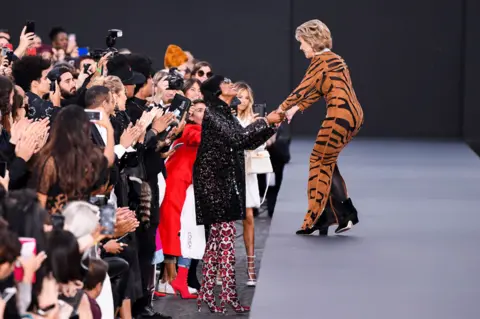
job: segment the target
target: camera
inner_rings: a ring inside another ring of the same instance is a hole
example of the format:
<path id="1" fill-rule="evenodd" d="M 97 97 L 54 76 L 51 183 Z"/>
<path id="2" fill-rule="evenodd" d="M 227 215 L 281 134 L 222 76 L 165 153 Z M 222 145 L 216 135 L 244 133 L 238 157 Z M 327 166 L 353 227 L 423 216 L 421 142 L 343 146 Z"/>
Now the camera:
<path id="1" fill-rule="evenodd" d="M 90 56 L 91 56 L 93 60 L 98 62 L 103 56 L 111 52 L 113 52 L 113 53 L 112 57 L 118 54 L 118 50 L 115 47 L 117 38 L 119 38 L 123 36 L 123 34 L 122 30 L 116 29 L 110 29 L 106 38 L 106 43 L 107 49 L 95 49 L 91 52 Z"/>
<path id="2" fill-rule="evenodd" d="M 176 68 L 171 68 L 168 75 L 166 80 L 167 80 L 169 85 L 168 89 L 171 90 L 182 90 L 184 85 L 184 80 L 182 75 L 178 72 Z"/>

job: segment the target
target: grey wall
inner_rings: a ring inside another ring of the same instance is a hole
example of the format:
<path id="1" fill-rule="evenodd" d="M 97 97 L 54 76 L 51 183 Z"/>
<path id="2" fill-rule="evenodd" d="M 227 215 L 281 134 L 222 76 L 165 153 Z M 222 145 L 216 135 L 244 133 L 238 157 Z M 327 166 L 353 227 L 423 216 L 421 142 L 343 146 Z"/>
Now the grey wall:
<path id="1" fill-rule="evenodd" d="M 463 25 L 462 6 L 465 1 L 478 8 L 477 0 L 408 0 L 396 1 L 366 0 L 362 1 L 346 0 L 327 1 L 297 0 L 249 0 L 234 2 L 215 0 L 203 1 L 185 0 L 181 2 L 148 0 L 134 2 L 123 0 L 86 0 L 77 3 L 73 10 L 70 2 L 53 1 L 47 6 L 42 2 L 20 0 L 3 4 L 2 11 L 10 13 L 2 15 L 0 26 L 19 31 L 25 19 L 36 19 L 38 32 L 45 38 L 51 26 L 60 25 L 75 33 L 80 44 L 95 47 L 103 46 L 106 30 L 110 28 L 124 29 L 124 37 L 118 41 L 118 46 L 149 54 L 160 67 L 167 44 L 174 43 L 193 52 L 195 56 L 212 62 L 216 73 L 224 74 L 235 80 L 245 80 L 253 86 L 258 102 L 267 102 L 270 109 L 276 108 L 301 79 L 308 62 L 299 50 L 293 34 L 297 25 L 309 19 L 318 18 L 327 23 L 333 34 L 334 50 L 345 58 L 350 67 L 356 91 L 365 110 L 366 121 L 361 136 L 429 137 L 462 137 L 463 112 L 461 94 L 463 47 Z M 318 103 L 294 121 L 293 130 L 296 135 L 316 135 L 325 112 L 324 103 Z"/>

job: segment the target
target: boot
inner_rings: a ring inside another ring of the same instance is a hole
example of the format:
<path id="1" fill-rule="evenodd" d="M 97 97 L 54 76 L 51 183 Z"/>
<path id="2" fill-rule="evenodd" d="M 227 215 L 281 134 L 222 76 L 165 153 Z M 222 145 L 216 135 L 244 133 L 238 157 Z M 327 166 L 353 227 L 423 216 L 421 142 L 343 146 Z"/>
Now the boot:
<path id="1" fill-rule="evenodd" d="M 199 292 L 197 299 L 197 303 L 198 311 L 201 312 L 202 302 L 205 302 L 209 309 L 211 313 L 219 313 L 223 312 L 221 308 L 216 305 L 215 297 L 214 293 L 214 289 L 216 285 L 216 280 L 218 263 L 217 250 L 219 245 L 216 241 L 219 235 L 219 230 L 215 226 L 211 226 L 210 232 L 203 260 L 203 265 L 202 270 L 203 280 Z"/>
<path id="2" fill-rule="evenodd" d="M 198 297 L 197 296 L 189 293 L 187 282 L 188 270 L 188 268 L 178 266 L 178 272 L 176 278 L 170 283 L 173 288 L 175 292 L 175 295 L 179 293 L 182 299 L 195 299 Z"/>
<path id="3" fill-rule="evenodd" d="M 342 213 L 342 218 L 339 218 L 339 226 L 334 232 L 338 234 L 349 230 L 355 225 L 359 222 L 358 213 L 352 202 L 350 198 L 342 202 L 338 202 L 334 205 L 341 211 L 345 213 Z"/>
<path id="4" fill-rule="evenodd" d="M 222 282 L 221 301 L 221 307 L 224 313 L 226 312 L 226 304 L 230 305 L 236 313 L 245 313 L 250 311 L 250 307 L 241 305 L 239 301 L 236 288 L 235 265 L 235 251 L 234 244 L 236 230 L 233 222 L 229 223 L 222 223 L 221 236 L 221 244 L 219 248 L 221 252 L 221 261 L 220 259 L 221 273 L 223 278 Z"/>

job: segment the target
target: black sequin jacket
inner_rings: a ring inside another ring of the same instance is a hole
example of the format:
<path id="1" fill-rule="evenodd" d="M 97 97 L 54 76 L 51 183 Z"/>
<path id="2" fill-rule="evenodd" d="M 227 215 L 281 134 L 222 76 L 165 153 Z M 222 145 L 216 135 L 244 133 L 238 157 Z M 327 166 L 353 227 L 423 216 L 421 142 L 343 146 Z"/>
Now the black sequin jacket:
<path id="1" fill-rule="evenodd" d="M 207 225 L 215 223 L 244 219 L 246 214 L 245 161 L 244 150 L 255 149 L 264 143 L 275 133 L 275 129 L 268 126 L 265 120 L 259 119 L 247 127 L 243 128 L 238 121 L 231 113 L 231 109 L 225 102 L 219 101 L 209 105 L 206 109 L 202 125 L 201 143 L 198 150 L 193 172 L 193 180 L 196 208 L 197 225 Z"/>

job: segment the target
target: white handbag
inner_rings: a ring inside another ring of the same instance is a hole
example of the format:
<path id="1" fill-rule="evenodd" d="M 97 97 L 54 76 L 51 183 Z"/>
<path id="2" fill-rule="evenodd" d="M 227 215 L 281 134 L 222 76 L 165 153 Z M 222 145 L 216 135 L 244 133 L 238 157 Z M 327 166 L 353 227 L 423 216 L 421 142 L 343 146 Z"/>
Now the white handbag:
<path id="1" fill-rule="evenodd" d="M 270 156 L 269 152 L 265 150 L 266 151 L 248 151 L 246 158 L 246 174 L 264 174 L 273 173 L 273 168 L 270 160 Z"/>
<path id="2" fill-rule="evenodd" d="M 193 186 L 191 184 L 186 191 L 186 196 L 181 215 L 180 222 L 181 220 L 180 240 L 182 257 L 202 260 L 206 246 L 205 229 L 203 225 L 197 225 L 196 221 L 195 202 Z"/>
<path id="3" fill-rule="evenodd" d="M 270 155 L 268 151 L 264 150 L 265 151 L 247 151 L 246 158 L 246 174 L 267 174 L 267 187 L 261 201 L 261 206 L 264 202 L 267 194 L 269 183 L 270 185 L 270 179 L 273 172 L 273 167 L 270 159 Z"/>

